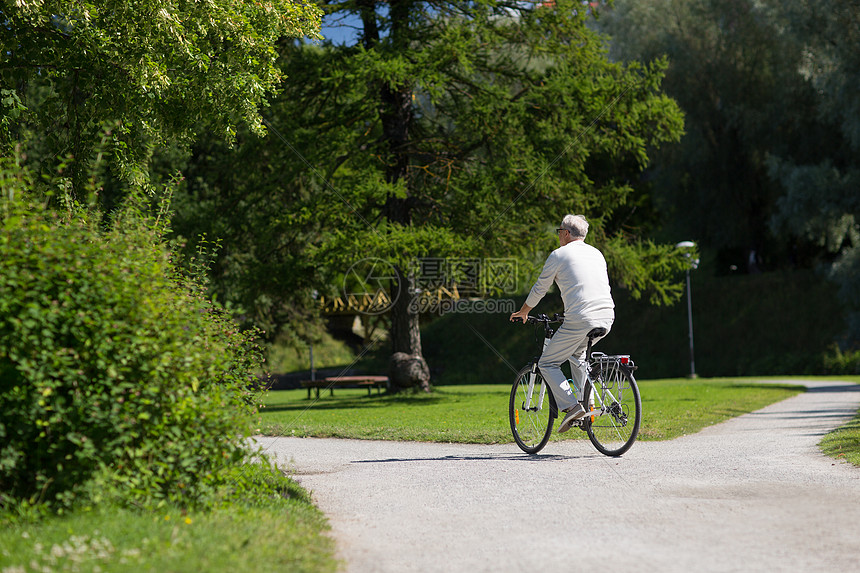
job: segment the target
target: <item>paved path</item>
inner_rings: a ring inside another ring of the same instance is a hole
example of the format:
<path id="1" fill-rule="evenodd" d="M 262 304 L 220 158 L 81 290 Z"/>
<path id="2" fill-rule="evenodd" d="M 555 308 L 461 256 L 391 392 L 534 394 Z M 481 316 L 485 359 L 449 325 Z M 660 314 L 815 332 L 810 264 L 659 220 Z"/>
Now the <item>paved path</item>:
<path id="1" fill-rule="evenodd" d="M 551 442 L 538 457 L 522 454 L 513 443 L 491 446 L 260 437 L 260 443 L 310 491 L 319 507 L 329 516 L 339 553 L 348 573 L 549 571 L 552 567 L 573 571 L 684 572 L 753 571 L 860 572 L 860 470 L 820 455 L 816 445 L 824 433 L 850 420 L 860 405 L 860 386 L 836 382 L 811 382 L 806 393 L 671 442 L 638 442 L 623 458 L 604 458 L 586 441 Z"/>

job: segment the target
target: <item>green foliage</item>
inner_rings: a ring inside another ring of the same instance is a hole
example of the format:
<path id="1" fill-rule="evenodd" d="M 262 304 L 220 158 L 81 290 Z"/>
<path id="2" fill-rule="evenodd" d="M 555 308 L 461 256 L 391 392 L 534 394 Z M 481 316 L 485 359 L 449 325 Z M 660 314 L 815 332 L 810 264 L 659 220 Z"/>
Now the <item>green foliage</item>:
<path id="1" fill-rule="evenodd" d="M 310 350 L 309 346 L 295 347 L 284 341 L 275 341 L 268 349 L 266 361 L 267 370 L 273 373 L 286 373 L 310 370 Z M 335 339 L 327 332 L 322 335 L 321 339 L 313 344 L 313 352 L 314 364 L 316 369 L 348 366 L 356 360 L 355 352 L 343 342 Z"/>
<path id="2" fill-rule="evenodd" d="M 704 247 L 721 250 L 720 274 L 746 267 L 751 257 L 766 269 L 828 267 L 849 315 L 849 344 L 860 341 L 860 255 L 854 254 L 860 241 L 860 167 L 857 160 L 860 141 L 858 29 L 845 24 L 860 19 L 860 7 L 856 2 L 792 0 L 618 0 L 600 21 L 601 28 L 613 36 L 611 54 L 621 61 L 668 57 L 669 63 L 664 84 L 666 92 L 678 101 L 687 116 L 686 133 L 679 145 L 661 149 L 653 156 L 660 168 L 653 178 L 654 194 L 664 218 L 660 237 L 694 239 Z"/>
<path id="3" fill-rule="evenodd" d="M 303 185 L 301 175 L 286 168 L 278 152 L 280 143 L 275 134 L 263 140 L 246 132 L 240 132 L 236 149 L 231 149 L 219 139 L 204 139 L 198 142 L 183 168 L 184 180 L 174 197 L 173 235 L 186 257 L 195 254 L 202 237 L 216 238 L 221 246 L 212 258 L 210 293 L 246 324 L 256 324 L 271 340 L 280 335 L 294 342 L 319 338 L 322 329 L 313 323 L 318 314 L 314 300 L 314 290 L 325 296 L 330 293 L 316 279 L 326 271 L 308 253 L 319 240 L 321 231 L 309 197 L 315 191 Z M 291 324 L 291 329 L 282 330 L 283 324 Z"/>
<path id="4" fill-rule="evenodd" d="M 683 293 L 684 283 L 675 281 L 679 274 L 688 268 L 689 261 L 680 255 L 674 245 L 656 244 L 651 241 L 626 242 L 622 237 L 613 237 L 605 243 L 604 252 L 608 265 L 613 269 L 612 281 L 628 292 L 632 298 L 639 299 L 644 293 L 648 294 L 648 302 L 653 305 L 669 305 L 677 301 Z"/>
<path id="5" fill-rule="evenodd" d="M 782 185 L 784 190 L 771 221 L 774 231 L 823 253 L 819 260 L 829 267 L 830 275 L 840 286 L 840 297 L 845 304 L 848 316 L 850 346 L 855 349 L 860 342 L 860 210 L 860 196 L 857 191 L 860 180 L 860 132 L 858 84 L 860 80 L 860 60 L 856 48 L 860 35 L 857 26 L 845 26 L 845 22 L 856 22 L 860 16 L 860 6 L 855 2 L 835 2 L 811 3 L 804 0 L 795 0 L 784 5 L 783 20 L 796 50 L 802 51 L 805 57 L 798 71 L 813 91 L 809 115 L 816 120 L 811 137 L 804 133 L 804 142 L 814 150 L 807 154 L 775 153 L 769 164 L 771 177 Z"/>
<path id="6" fill-rule="evenodd" d="M 622 61 L 667 57 L 669 62 L 664 85 L 665 92 L 677 100 L 686 115 L 686 132 L 679 145 L 663 148 L 655 153 L 654 191 L 665 227 L 663 234 L 677 240 L 691 238 L 711 248 L 740 251 L 731 262 L 739 266 L 746 263 L 745 253 L 754 250 L 772 258 L 787 255 L 787 249 L 768 234 L 767 223 L 779 190 L 768 174 L 767 154 L 805 150 L 802 140 L 810 134 L 812 119 L 807 105 L 810 89 L 796 73 L 802 54 L 787 39 L 776 16 L 776 1 L 723 0 L 617 1 L 600 21 L 601 28 L 612 36 L 612 55 Z"/>
<path id="7" fill-rule="evenodd" d="M 823 356 L 823 368 L 826 373 L 840 375 L 860 375 L 860 350 L 848 351 L 842 351 L 839 346 L 834 344 Z"/>
<path id="8" fill-rule="evenodd" d="M 263 133 L 259 109 L 267 97 L 284 78 L 277 64 L 276 42 L 281 38 L 317 34 L 320 12 L 313 6 L 290 0 L 274 0 L 263 3 L 232 0 L 215 0 L 203 3 L 167 3 L 156 0 L 112 0 L 107 2 L 52 0 L 43 2 L 3 2 L 0 32 L 4 64 L 0 70 L 3 86 L 0 122 L 0 143 L 9 138 L 24 142 L 31 162 L 47 174 L 70 154 L 73 158 L 69 175 L 73 189 L 79 191 L 102 128 L 111 127 L 110 154 L 113 172 L 122 182 L 140 184 L 146 182 L 145 165 L 154 146 L 191 135 L 202 120 L 221 137 L 231 139 L 239 122 L 247 122 L 255 132 Z M 18 100 L 9 101 L 11 89 Z"/>
<path id="9" fill-rule="evenodd" d="M 240 332 L 231 319 L 205 298 L 195 282 L 177 273 L 162 239 L 167 220 L 146 215 L 146 204 L 133 196 L 107 226 L 95 216 L 76 209 L 70 219 L 48 210 L 23 192 L 24 174 L 5 168 L 0 206 L 0 411 L 0 486 L 5 502 L 48 503 L 65 506 L 80 498 L 119 498 L 125 503 L 153 505 L 168 502 L 183 505 L 213 503 L 227 485 L 237 483 L 237 470 L 250 456 L 243 439 L 252 433 L 257 395 L 253 387 L 260 357 L 251 332 Z"/>
<path id="10" fill-rule="evenodd" d="M 0 91 L 0 150 L 5 149 L 15 138 L 15 127 L 16 123 L 27 109 L 24 107 L 18 94 L 13 90 L 2 88 Z"/>
<path id="11" fill-rule="evenodd" d="M 528 265 L 556 246 L 553 230 L 565 213 L 584 213 L 592 221 L 594 243 L 613 252 L 611 273 L 639 293 L 660 301 L 678 299 L 678 274 L 665 271 L 680 264 L 676 254 L 645 242 L 651 204 L 640 176 L 654 147 L 679 139 L 684 121 L 677 104 L 662 93 L 661 82 L 667 62 L 617 64 L 608 60 L 604 40 L 586 25 L 588 17 L 579 3 L 564 0 L 551 7 L 495 2 L 382 2 L 326 4 L 334 19 L 349 12 L 363 18 L 357 46 L 295 43 L 281 47 L 286 73 L 293 79 L 266 113 L 267 126 L 278 136 L 263 142 L 241 135 L 237 154 L 204 140 L 198 144 L 188 166 L 177 230 L 186 237 L 225 231 L 225 251 L 215 266 L 217 290 L 236 302 L 253 318 L 296 332 L 310 320 L 311 293 L 336 294 L 348 268 L 359 259 L 378 256 L 404 269 L 416 257 L 516 257 Z M 404 329 L 392 324 L 392 340 Z"/>

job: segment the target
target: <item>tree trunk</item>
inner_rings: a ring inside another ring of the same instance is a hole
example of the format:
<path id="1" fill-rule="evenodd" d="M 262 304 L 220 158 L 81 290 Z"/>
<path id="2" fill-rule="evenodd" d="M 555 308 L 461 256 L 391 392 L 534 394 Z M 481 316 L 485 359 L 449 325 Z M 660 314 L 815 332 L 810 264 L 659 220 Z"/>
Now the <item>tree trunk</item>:
<path id="1" fill-rule="evenodd" d="M 399 267 L 395 267 L 398 280 L 398 289 L 397 298 L 392 307 L 392 326 L 391 331 L 392 349 L 394 353 L 401 352 L 416 356 L 423 356 L 420 334 L 418 312 L 412 312 L 409 279 Z"/>
<path id="2" fill-rule="evenodd" d="M 406 389 L 419 390 L 426 392 L 431 392 L 429 368 L 423 356 L 422 352 L 418 313 L 412 308 L 409 278 L 399 266 L 395 266 L 398 280 L 398 287 L 397 298 L 392 308 L 392 319 L 391 336 L 393 353 L 390 360 L 389 376 L 391 381 L 391 388 L 394 392 Z"/>
<path id="3" fill-rule="evenodd" d="M 411 210 L 413 203 L 409 193 L 408 170 L 410 158 L 409 151 L 409 129 L 414 117 L 412 105 L 412 88 L 408 85 L 391 86 L 386 82 L 380 82 L 379 87 L 380 100 L 379 115 L 390 158 L 385 180 L 392 185 L 404 180 L 407 184 L 407 197 L 399 197 L 389 194 L 383 207 L 383 214 L 388 221 L 405 225 L 411 224 Z M 391 329 L 392 353 L 406 353 L 426 368 L 422 352 L 418 313 L 410 312 L 411 300 L 409 278 L 402 268 L 396 266 L 398 293 L 391 312 Z M 412 5 L 412 0 L 389 0 L 390 38 L 393 44 L 401 50 L 406 50 L 408 45 L 409 11 Z M 365 47 L 370 50 L 378 41 L 379 37 L 375 14 L 376 1 L 372 0 L 360 0 Z M 424 383 L 421 388 L 429 391 L 429 383 Z"/>

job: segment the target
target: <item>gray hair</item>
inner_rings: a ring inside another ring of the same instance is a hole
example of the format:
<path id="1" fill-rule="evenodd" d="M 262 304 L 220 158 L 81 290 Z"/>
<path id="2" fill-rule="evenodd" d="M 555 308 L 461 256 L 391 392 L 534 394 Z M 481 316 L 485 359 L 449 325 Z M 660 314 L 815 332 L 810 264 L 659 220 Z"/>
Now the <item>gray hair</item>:
<path id="1" fill-rule="evenodd" d="M 586 237 L 589 227 L 588 223 L 583 215 L 576 215 L 568 214 L 562 219 L 561 228 L 566 229 L 570 232 L 571 236 L 574 240 L 579 239 L 583 239 Z"/>

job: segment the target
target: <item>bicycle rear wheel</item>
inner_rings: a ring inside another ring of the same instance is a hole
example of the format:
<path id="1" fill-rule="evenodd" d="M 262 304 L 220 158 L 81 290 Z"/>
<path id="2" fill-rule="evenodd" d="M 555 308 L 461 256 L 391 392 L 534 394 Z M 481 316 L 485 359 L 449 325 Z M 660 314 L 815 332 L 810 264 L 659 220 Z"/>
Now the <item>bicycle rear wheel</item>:
<path id="1" fill-rule="evenodd" d="M 534 454 L 540 451 L 549 440 L 557 413 L 557 408 L 550 389 L 538 370 L 534 375 L 534 383 L 529 393 L 532 365 L 527 365 L 517 375 L 510 393 L 509 410 L 509 417 L 512 434 L 517 445 L 526 453 Z"/>
<path id="2" fill-rule="evenodd" d="M 602 410 L 604 414 L 597 416 L 587 416 L 584 420 L 583 424 L 590 440 L 597 450 L 608 456 L 619 456 L 628 451 L 638 436 L 641 418 L 641 400 L 638 387 L 630 369 L 617 363 L 612 363 L 602 369 L 594 381 L 588 379 L 585 385 L 583 402 L 586 408 L 596 412 Z"/>

